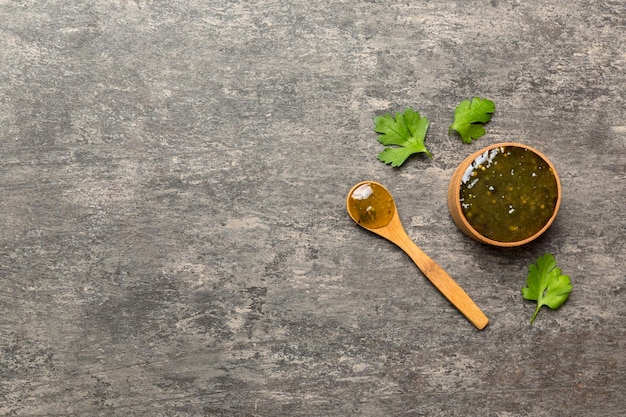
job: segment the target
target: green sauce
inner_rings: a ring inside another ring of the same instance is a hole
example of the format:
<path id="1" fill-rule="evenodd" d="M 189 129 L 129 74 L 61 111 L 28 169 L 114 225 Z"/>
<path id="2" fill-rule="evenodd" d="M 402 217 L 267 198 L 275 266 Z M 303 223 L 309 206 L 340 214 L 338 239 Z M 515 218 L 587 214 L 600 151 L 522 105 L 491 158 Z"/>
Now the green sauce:
<path id="1" fill-rule="evenodd" d="M 474 229 L 487 238 L 501 242 L 521 241 L 535 234 L 545 226 L 553 214 L 558 199 L 557 180 L 549 165 L 540 157 L 530 150 L 513 146 L 492 148 L 475 159 L 463 176 L 460 194 L 461 207 L 467 220 Z"/>
<path id="2" fill-rule="evenodd" d="M 375 183 L 365 183 L 355 189 L 349 197 L 349 210 L 353 218 L 357 219 L 358 223 L 367 228 L 373 229 L 377 229 L 388 225 L 392 218 L 395 212 L 395 204 L 393 199 L 389 192 L 380 185 Z"/>

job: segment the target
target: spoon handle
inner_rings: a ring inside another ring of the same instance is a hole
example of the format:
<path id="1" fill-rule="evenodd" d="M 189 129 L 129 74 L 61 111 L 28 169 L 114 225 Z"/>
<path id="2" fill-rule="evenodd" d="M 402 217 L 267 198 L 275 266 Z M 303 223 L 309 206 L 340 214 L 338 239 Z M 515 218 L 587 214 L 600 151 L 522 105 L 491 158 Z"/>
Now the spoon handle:
<path id="1" fill-rule="evenodd" d="M 489 321 L 487 317 L 468 295 L 448 273 L 426 254 L 404 233 L 400 236 L 396 236 L 395 243 L 406 252 L 422 272 L 441 293 L 479 330 L 485 328 Z"/>

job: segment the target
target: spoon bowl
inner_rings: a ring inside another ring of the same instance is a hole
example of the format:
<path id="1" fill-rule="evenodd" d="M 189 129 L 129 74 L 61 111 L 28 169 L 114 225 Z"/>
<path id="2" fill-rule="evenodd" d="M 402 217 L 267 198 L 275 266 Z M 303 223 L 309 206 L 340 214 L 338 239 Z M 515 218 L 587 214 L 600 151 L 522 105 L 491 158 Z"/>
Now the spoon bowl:
<path id="1" fill-rule="evenodd" d="M 485 328 L 489 321 L 487 317 L 461 287 L 434 261 L 429 257 L 410 239 L 402 225 L 392 195 L 382 184 L 372 181 L 364 181 L 355 185 L 347 195 L 346 204 L 349 216 L 362 227 L 386 239 L 395 244 L 407 254 L 430 281 L 477 329 L 481 330 Z"/>

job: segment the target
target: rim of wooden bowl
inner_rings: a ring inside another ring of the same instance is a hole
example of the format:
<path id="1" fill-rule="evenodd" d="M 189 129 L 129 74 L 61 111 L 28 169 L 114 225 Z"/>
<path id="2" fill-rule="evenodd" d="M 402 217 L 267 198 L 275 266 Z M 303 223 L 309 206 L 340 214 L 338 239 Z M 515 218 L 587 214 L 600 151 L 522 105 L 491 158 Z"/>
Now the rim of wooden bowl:
<path id="1" fill-rule="evenodd" d="M 556 217 L 560 207 L 562 194 L 560 179 L 555 167 L 552 163 L 543 153 L 531 146 L 516 142 L 501 142 L 483 148 L 473 153 L 461 162 L 454 172 L 449 183 L 447 198 L 449 212 L 454 222 L 461 231 L 471 238 L 479 242 L 493 246 L 504 247 L 512 247 L 524 245 L 536 239 L 544 233 L 552 224 Z M 491 239 L 482 235 L 471 226 L 463 213 L 460 200 L 461 178 L 469 166 L 477 157 L 486 152 L 497 147 L 519 147 L 533 152 L 545 161 L 551 169 L 557 184 L 557 201 L 551 217 L 541 229 L 531 236 L 523 240 L 511 242 L 503 242 Z"/>

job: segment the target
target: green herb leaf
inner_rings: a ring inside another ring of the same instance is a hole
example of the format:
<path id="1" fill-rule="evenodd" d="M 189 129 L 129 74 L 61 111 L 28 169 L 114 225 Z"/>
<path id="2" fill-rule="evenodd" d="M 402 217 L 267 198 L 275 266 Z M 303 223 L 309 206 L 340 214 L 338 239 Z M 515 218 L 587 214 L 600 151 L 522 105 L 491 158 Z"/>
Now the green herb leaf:
<path id="1" fill-rule="evenodd" d="M 536 264 L 530 264 L 527 280 L 526 287 L 522 288 L 522 294 L 525 299 L 532 300 L 537 302 L 537 307 L 530 321 L 532 325 L 541 307 L 545 305 L 552 309 L 557 309 L 567 300 L 573 288 L 569 276 L 562 275 L 560 269 L 556 267 L 556 262 L 552 254 L 545 254 L 537 259 Z"/>
<path id="2" fill-rule="evenodd" d="M 395 118 L 390 114 L 375 117 L 375 131 L 382 134 L 378 136 L 378 141 L 385 146 L 394 146 L 385 148 L 378 156 L 379 160 L 394 167 L 398 167 L 402 165 L 410 155 L 417 153 L 425 153 L 432 158 L 431 154 L 426 148 L 424 142 L 426 133 L 429 126 L 429 120 L 425 117 L 420 117 L 419 113 L 409 108 L 402 113 L 395 113 Z"/>
<path id="3" fill-rule="evenodd" d="M 454 123 L 450 126 L 448 134 L 450 135 L 453 130 L 457 132 L 465 143 L 472 143 L 472 141 L 481 137 L 485 134 L 485 130 L 482 125 L 491 119 L 491 115 L 495 110 L 495 104 L 491 100 L 475 97 L 471 100 L 462 101 L 455 109 Z"/>

